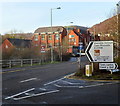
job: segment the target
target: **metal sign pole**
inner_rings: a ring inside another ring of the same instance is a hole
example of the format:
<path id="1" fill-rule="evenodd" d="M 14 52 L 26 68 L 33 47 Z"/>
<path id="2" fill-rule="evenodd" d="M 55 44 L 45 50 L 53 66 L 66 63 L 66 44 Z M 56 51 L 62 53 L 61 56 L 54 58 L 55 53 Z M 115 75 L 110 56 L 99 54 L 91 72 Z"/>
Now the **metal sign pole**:
<path id="1" fill-rule="evenodd" d="M 80 51 L 79 62 L 79 69 L 81 69 L 81 49 Z"/>
<path id="2" fill-rule="evenodd" d="M 53 59 L 53 47 L 51 47 L 51 62 L 52 64 L 54 60 Z"/>
<path id="3" fill-rule="evenodd" d="M 92 72 L 94 71 L 94 64 L 95 63 L 91 62 Z"/>
<path id="4" fill-rule="evenodd" d="M 79 61 L 78 59 L 79 65 L 79 69 L 81 69 L 81 52 L 83 48 L 83 43 L 82 42 L 78 43 L 80 44 L 79 47 L 79 51 L 80 55 L 79 53 L 79 59 L 78 57 Z"/>

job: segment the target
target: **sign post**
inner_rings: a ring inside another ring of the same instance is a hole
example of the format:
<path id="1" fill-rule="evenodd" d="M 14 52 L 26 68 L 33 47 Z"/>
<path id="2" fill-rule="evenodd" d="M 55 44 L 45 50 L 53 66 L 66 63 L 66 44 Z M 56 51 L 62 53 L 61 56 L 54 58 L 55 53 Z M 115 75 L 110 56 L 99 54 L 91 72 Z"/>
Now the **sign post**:
<path id="1" fill-rule="evenodd" d="M 103 62 L 113 62 L 113 41 L 91 41 L 87 47 L 85 51 L 85 55 L 86 54 L 88 58 L 91 63 L 92 67 L 92 73 L 94 68 L 94 66 L 93 68 L 95 61 L 96 63 Z"/>
<path id="2" fill-rule="evenodd" d="M 79 48 L 79 56 L 78 60 L 79 64 L 79 68 L 81 69 L 81 52 L 83 48 L 83 42 L 80 42 L 79 45 L 78 50 Z"/>

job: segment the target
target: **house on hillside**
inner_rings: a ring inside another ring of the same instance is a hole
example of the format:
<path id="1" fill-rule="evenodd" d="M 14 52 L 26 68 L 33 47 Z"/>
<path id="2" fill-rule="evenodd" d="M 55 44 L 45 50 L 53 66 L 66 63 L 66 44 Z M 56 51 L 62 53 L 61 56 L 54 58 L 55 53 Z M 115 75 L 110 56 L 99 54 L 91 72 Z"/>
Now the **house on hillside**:
<path id="1" fill-rule="evenodd" d="M 29 40 L 19 39 L 12 38 L 9 38 L 5 39 L 0 47 L 0 49 L 1 47 L 3 51 L 7 51 L 11 50 L 15 48 L 15 49 L 22 50 L 26 48 L 31 48 L 31 42 L 33 41 Z"/>

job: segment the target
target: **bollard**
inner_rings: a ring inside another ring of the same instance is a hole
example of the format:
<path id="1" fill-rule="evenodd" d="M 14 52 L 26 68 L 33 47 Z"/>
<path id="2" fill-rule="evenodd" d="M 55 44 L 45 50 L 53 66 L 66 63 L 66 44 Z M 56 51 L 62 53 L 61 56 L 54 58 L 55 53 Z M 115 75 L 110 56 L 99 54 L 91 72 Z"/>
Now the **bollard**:
<path id="1" fill-rule="evenodd" d="M 12 63 L 10 59 L 9 64 L 9 68 L 13 67 L 12 66 Z"/>
<path id="2" fill-rule="evenodd" d="M 33 63 L 33 59 L 31 59 L 31 67 Z"/>
<path id="3" fill-rule="evenodd" d="M 23 65 L 23 60 L 21 58 L 21 68 Z"/>
<path id="4" fill-rule="evenodd" d="M 92 66 L 90 65 L 86 65 L 85 75 L 89 77 L 90 76 L 92 76 Z"/>

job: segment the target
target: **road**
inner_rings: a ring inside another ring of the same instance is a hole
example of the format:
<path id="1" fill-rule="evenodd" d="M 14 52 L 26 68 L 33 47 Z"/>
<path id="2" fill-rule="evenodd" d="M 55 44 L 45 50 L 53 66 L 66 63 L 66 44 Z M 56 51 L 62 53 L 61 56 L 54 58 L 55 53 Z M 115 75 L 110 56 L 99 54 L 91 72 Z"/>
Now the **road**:
<path id="1" fill-rule="evenodd" d="M 3 70 L 3 75 L 2 73 L 3 78 L 2 83 L 3 81 L 3 104 L 118 104 L 118 89 L 119 83 L 117 82 L 107 82 L 87 81 L 81 80 L 67 79 L 63 76 L 73 73 L 78 69 L 78 65 L 75 61 L 77 60 L 75 59 L 71 59 L 71 61 L 67 62 L 46 65 L 22 68 L 11 69 Z M 86 60 L 85 57 L 82 57 L 84 62 L 84 64 Z"/>

